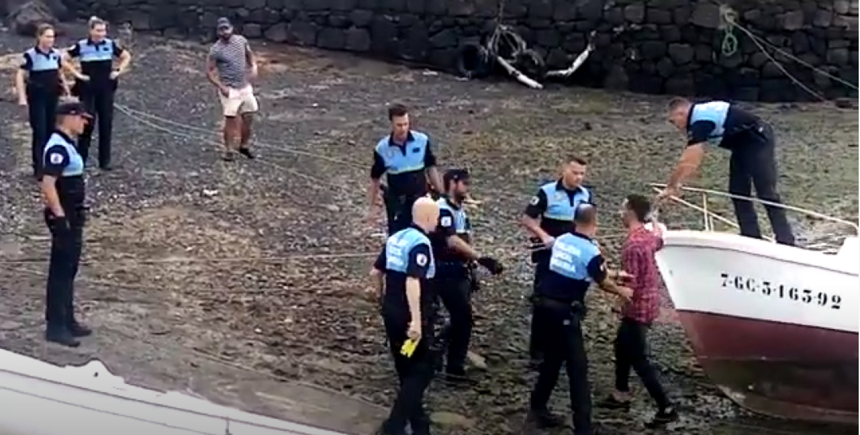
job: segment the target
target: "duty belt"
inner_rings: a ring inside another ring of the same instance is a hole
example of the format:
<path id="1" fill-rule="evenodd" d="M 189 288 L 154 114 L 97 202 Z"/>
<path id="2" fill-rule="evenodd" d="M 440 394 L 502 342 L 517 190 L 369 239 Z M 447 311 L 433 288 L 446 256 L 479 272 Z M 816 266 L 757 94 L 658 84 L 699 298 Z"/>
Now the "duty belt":
<path id="1" fill-rule="evenodd" d="M 586 312 L 586 308 L 583 302 L 577 301 L 565 301 L 538 295 L 533 295 L 531 298 L 532 303 L 537 306 L 540 306 L 554 310 L 570 310 L 575 314 L 579 314 L 584 315 Z"/>

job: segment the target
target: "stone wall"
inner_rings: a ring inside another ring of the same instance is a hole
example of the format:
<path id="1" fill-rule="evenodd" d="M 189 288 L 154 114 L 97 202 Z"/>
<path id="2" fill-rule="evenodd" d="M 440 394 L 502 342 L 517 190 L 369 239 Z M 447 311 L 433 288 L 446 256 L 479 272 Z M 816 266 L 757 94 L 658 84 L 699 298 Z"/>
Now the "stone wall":
<path id="1" fill-rule="evenodd" d="M 96 13 L 114 22 L 130 21 L 137 30 L 157 31 L 173 37 L 211 32 L 218 15 L 231 16 L 247 37 L 425 63 L 448 70 L 453 66 L 462 43 L 486 37 L 493 30 L 500 8 L 506 24 L 512 24 L 531 47 L 537 49 L 551 68 L 565 68 L 585 47 L 588 34 L 596 30 L 594 54 L 573 78 L 574 83 L 649 93 L 692 94 L 748 100 L 781 101 L 814 99 L 790 81 L 778 64 L 803 83 L 826 97 L 856 96 L 856 92 L 792 60 L 791 56 L 856 85 L 858 74 L 858 0 L 729 0 L 741 24 L 784 52 L 768 47 L 777 62 L 772 61 L 756 44 L 736 28 L 732 33 L 739 39 L 736 53 L 721 48 L 726 32 L 721 25 L 720 7 L 711 0 L 207 0 L 65 0 L 67 7 L 84 17 Z"/>

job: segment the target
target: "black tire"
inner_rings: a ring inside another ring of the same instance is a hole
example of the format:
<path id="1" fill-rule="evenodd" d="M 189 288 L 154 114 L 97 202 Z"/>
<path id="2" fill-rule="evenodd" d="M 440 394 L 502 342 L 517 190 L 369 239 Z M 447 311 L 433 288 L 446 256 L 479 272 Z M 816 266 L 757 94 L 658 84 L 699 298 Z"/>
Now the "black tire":
<path id="1" fill-rule="evenodd" d="M 547 67 L 544 60 L 540 54 L 531 49 L 527 49 L 518 54 L 515 61 L 515 67 L 521 72 L 527 76 L 539 82 L 543 81 L 546 77 Z"/>
<path id="2" fill-rule="evenodd" d="M 457 71 L 460 75 L 469 79 L 478 79 L 483 78 L 489 75 L 491 63 L 489 54 L 486 48 L 477 43 L 466 43 L 460 47 L 457 62 Z"/>

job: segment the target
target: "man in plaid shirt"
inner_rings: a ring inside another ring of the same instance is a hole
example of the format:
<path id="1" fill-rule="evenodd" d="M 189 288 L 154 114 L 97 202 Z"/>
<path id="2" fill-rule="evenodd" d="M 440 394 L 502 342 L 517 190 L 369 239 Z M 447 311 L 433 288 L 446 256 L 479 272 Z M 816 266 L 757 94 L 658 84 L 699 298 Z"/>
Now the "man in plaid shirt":
<path id="1" fill-rule="evenodd" d="M 647 423 L 647 427 L 656 427 L 676 420 L 679 414 L 669 400 L 648 358 L 647 333 L 650 326 L 659 315 L 660 309 L 660 277 L 654 255 L 663 245 L 661 226 L 656 224 L 651 228 L 646 227 L 651 210 L 651 205 L 648 199 L 641 195 L 631 195 L 626 198 L 622 211 L 623 219 L 629 233 L 622 249 L 623 270 L 632 276 L 628 285 L 634 292 L 632 300 L 622 308 L 622 318 L 615 342 L 615 392 L 600 404 L 610 408 L 628 408 L 631 400 L 629 384 L 629 376 L 631 367 L 642 381 L 649 394 L 656 402 L 658 410 L 652 421 Z"/>

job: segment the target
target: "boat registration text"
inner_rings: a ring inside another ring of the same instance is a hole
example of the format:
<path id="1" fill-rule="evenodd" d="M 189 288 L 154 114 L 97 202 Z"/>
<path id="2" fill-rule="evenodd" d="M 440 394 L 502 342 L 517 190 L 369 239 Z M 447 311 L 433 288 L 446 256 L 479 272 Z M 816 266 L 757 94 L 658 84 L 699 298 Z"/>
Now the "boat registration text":
<path id="1" fill-rule="evenodd" d="M 767 297 L 783 299 L 805 304 L 812 304 L 823 307 L 837 310 L 841 308 L 842 299 L 840 295 L 800 288 L 785 284 L 750 277 L 721 273 L 721 287 L 756 293 Z"/>

